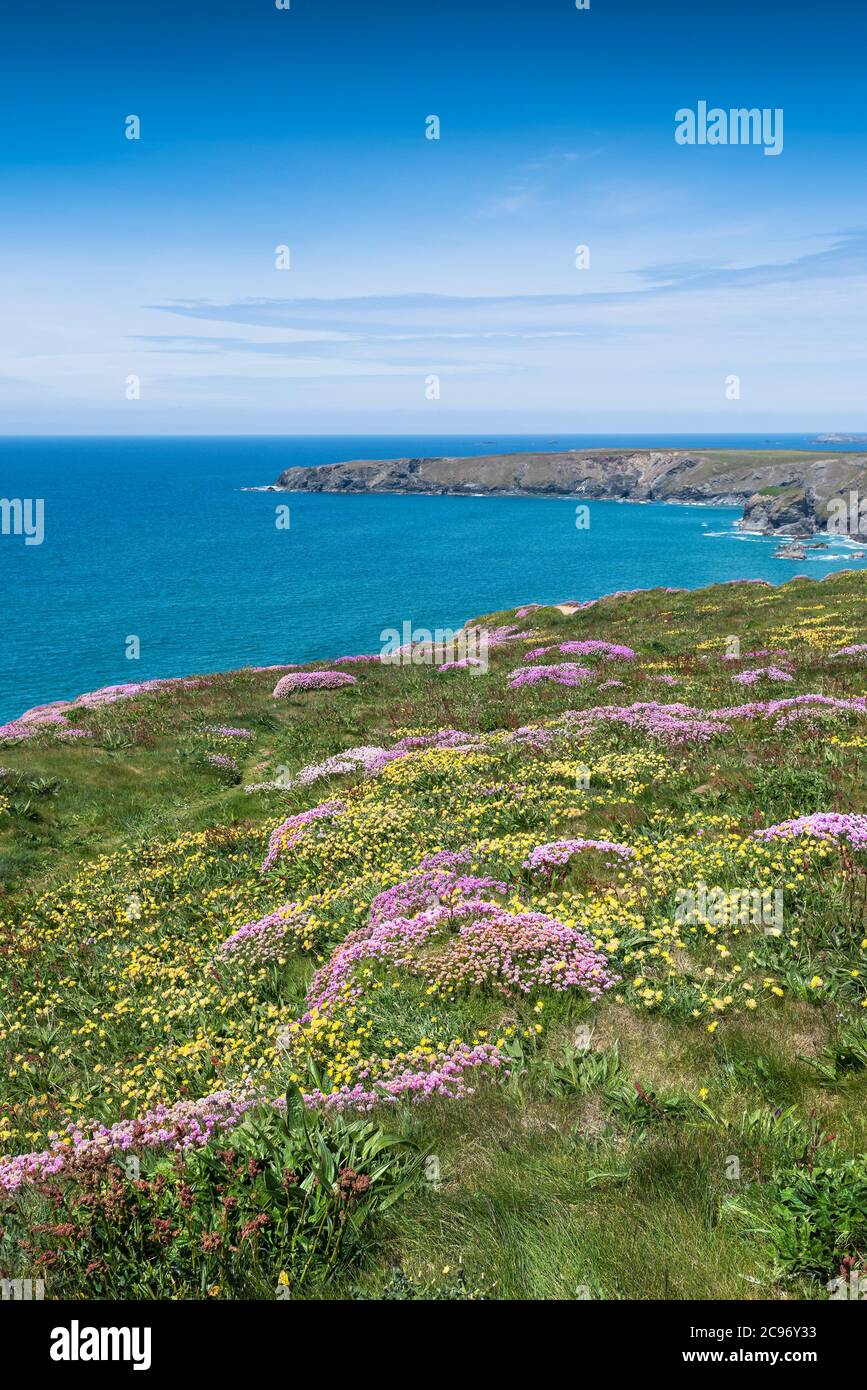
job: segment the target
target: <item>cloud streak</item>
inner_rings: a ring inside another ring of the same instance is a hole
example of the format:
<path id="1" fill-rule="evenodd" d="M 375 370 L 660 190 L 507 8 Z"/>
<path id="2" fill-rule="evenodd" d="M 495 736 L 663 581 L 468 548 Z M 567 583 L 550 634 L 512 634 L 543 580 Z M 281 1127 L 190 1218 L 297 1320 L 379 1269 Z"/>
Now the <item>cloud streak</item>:
<path id="1" fill-rule="evenodd" d="M 867 279 L 867 233 L 860 231 L 838 236 L 830 247 L 783 262 L 770 262 L 738 267 L 690 262 L 650 265 L 627 272 L 643 283 L 639 287 L 575 293 L 490 295 L 486 296 L 413 293 L 322 298 L 263 298 L 221 302 L 190 299 L 147 306 L 152 309 L 190 319 L 296 331 L 309 341 L 330 336 L 357 341 L 438 342 L 468 338 L 491 340 L 578 336 L 598 309 L 613 308 L 626 312 L 677 296 L 713 292 L 723 295 L 740 291 L 850 278 Z M 248 351 L 289 351 L 291 344 L 246 344 Z M 623 319 L 623 329 L 628 332 L 629 320 Z"/>

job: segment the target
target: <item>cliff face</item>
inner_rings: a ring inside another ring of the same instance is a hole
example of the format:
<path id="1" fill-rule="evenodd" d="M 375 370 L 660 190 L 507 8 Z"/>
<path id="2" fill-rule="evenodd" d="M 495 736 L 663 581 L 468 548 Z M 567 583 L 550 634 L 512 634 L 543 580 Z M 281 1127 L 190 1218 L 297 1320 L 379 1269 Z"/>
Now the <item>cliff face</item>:
<path id="1" fill-rule="evenodd" d="M 276 487 L 286 491 L 409 493 L 436 495 L 489 495 L 568 496 L 591 500 L 665 501 L 744 506 L 744 528 L 806 536 L 823 527 L 828 500 L 858 488 L 867 495 L 867 454 L 818 455 L 793 451 L 588 450 L 551 453 L 522 453 L 467 457 L 426 457 L 368 461 L 363 460 L 287 469 L 278 478 Z"/>
<path id="2" fill-rule="evenodd" d="M 817 497 L 813 488 L 802 491 L 794 489 L 779 496 L 755 494 L 747 501 L 741 523 L 743 529 L 772 533 L 778 532 L 797 537 L 811 536 L 824 527 L 824 518 L 817 514 Z"/>

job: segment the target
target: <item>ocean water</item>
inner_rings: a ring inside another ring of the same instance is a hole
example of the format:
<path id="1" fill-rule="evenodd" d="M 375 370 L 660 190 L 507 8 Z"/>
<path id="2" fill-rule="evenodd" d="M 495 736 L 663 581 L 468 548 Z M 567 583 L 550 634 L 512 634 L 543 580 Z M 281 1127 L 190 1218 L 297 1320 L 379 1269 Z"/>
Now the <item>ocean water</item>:
<path id="1" fill-rule="evenodd" d="M 858 563 L 844 540 L 797 563 L 773 559 L 774 541 L 735 532 L 739 509 L 593 502 L 588 531 L 575 528 L 575 501 L 555 499 L 277 494 L 252 490 L 273 482 L 283 467 L 351 459 L 584 447 L 811 447 L 809 436 L 560 436 L 556 440 L 537 436 L 0 439 L 0 497 L 44 499 L 44 541 L 28 547 L 21 536 L 0 535 L 0 723 L 45 700 L 67 698 L 109 683 L 376 651 L 388 627 L 454 628 L 476 614 L 522 603 L 595 597 L 614 590 L 659 585 L 694 587 L 735 578 L 763 578 L 778 583 L 804 572 L 817 576 Z M 276 507 L 290 507 L 290 527 L 277 529 Z M 139 638 L 140 659 L 127 659 L 127 639 Z"/>

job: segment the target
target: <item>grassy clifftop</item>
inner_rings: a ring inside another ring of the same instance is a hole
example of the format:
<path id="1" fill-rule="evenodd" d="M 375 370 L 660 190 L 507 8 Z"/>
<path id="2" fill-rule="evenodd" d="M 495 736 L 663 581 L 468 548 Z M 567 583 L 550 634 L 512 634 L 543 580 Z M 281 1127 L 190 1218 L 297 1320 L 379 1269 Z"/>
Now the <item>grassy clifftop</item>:
<path id="1" fill-rule="evenodd" d="M 332 1297 L 819 1298 L 867 1257 L 867 988 L 864 577 L 845 573 L 822 580 L 621 594 L 581 608 L 525 608 L 486 617 L 492 639 L 488 672 L 366 661 L 218 675 L 89 704 L 7 732 L 0 781 L 0 941 L 5 1005 L 0 1020 L 0 1276 L 45 1277 L 49 1296 Z"/>

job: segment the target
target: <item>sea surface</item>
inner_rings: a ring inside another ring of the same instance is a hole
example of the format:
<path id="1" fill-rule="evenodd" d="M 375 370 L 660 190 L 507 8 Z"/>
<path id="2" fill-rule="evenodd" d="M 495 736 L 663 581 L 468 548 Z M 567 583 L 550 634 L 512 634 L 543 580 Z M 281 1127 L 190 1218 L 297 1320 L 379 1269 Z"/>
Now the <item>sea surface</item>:
<path id="1" fill-rule="evenodd" d="M 577 529 L 575 501 L 558 499 L 282 494 L 251 490 L 271 484 L 283 468 L 359 458 L 479 454 L 539 448 L 622 447 L 814 448 L 814 436 L 559 436 L 455 436 L 52 438 L 0 438 L 0 497 L 44 500 L 43 544 L 27 546 L 22 536 L 0 534 L 0 723 L 45 700 L 68 698 L 110 683 L 378 651 L 386 628 L 457 628 L 471 616 L 519 604 L 592 598 L 611 591 L 661 585 L 696 587 L 728 579 L 760 577 L 779 584 L 799 572 L 817 576 L 859 563 L 844 539 L 795 563 L 773 559 L 775 541 L 734 531 L 740 509 L 658 504 L 591 502 L 589 530 Z M 128 659 L 129 637 L 139 638 L 140 658 Z M 288 529 L 276 525 L 280 506 L 290 508 Z"/>

